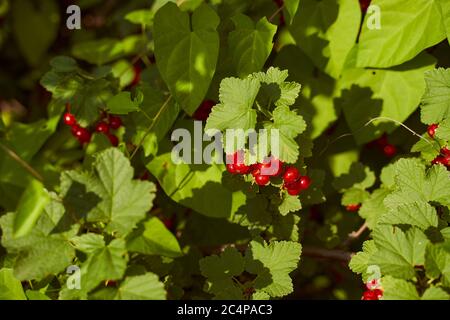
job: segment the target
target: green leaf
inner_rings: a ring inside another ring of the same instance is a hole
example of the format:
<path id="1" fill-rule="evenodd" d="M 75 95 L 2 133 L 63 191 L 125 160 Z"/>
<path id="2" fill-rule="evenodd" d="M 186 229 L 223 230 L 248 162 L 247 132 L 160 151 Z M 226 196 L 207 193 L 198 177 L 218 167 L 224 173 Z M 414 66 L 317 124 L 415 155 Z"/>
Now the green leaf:
<path id="1" fill-rule="evenodd" d="M 284 107 L 293 105 L 299 95 L 301 85 L 295 82 L 290 82 L 286 81 L 289 75 L 288 70 L 280 70 L 279 68 L 271 67 L 265 72 L 257 72 L 250 75 L 249 78 L 256 79 L 261 83 L 261 87 L 260 91 L 266 91 L 262 93 L 266 101 L 260 101 L 260 96 L 257 102 L 259 102 L 261 106 L 265 106 L 269 109 L 273 109 L 271 107 L 272 103 L 277 107 L 285 106 Z"/>
<path id="2" fill-rule="evenodd" d="M 395 278 L 390 276 L 386 276 L 382 278 L 381 282 L 383 289 L 383 300 L 418 300 L 420 299 L 416 289 L 413 283 L 400 279 Z"/>
<path id="3" fill-rule="evenodd" d="M 205 4 L 196 9 L 190 18 L 188 13 L 181 11 L 176 4 L 169 2 L 156 12 L 154 20 L 155 53 L 158 69 L 172 94 L 188 114 L 192 115 L 198 107 L 206 94 L 215 71 L 219 48 L 219 37 L 216 29 L 220 21 L 217 15 L 212 8 Z"/>
<path id="4" fill-rule="evenodd" d="M 51 300 L 46 294 L 40 291 L 34 290 L 28 290 L 26 291 L 26 295 L 29 301 L 30 300 L 38 300 L 36 301 L 43 300 Z"/>
<path id="5" fill-rule="evenodd" d="M 244 272 L 244 267 L 245 261 L 241 254 L 236 249 L 231 247 L 227 247 L 220 256 L 214 255 L 203 258 L 199 262 L 202 275 L 206 277 L 208 281 L 207 287 L 207 291 L 213 294 L 216 299 L 242 299 L 243 297 L 241 289 L 235 284 L 232 278 L 238 276 Z"/>
<path id="6" fill-rule="evenodd" d="M 437 0 L 437 3 L 439 8 L 441 12 L 442 20 L 442 22 L 446 31 L 447 37 L 448 42 L 450 43 L 450 7 L 449 3 L 445 0 Z"/>
<path id="7" fill-rule="evenodd" d="M 353 204 L 359 204 L 361 203 L 369 197 L 369 193 L 367 191 L 360 189 L 356 188 L 353 188 L 346 190 L 343 195 L 341 200 L 341 204 L 345 206 Z"/>
<path id="8" fill-rule="evenodd" d="M 365 219 L 367 224 L 370 229 L 374 229 L 377 224 L 380 217 L 385 214 L 388 210 L 384 204 L 384 200 L 386 196 L 390 194 L 390 190 L 385 188 L 381 188 L 376 190 L 363 202 L 361 207 L 358 213 L 361 217 Z"/>
<path id="9" fill-rule="evenodd" d="M 370 3 L 379 7 L 381 29 L 373 28 L 373 20 L 376 14 L 367 14 L 363 24 L 359 41 L 356 63 L 358 67 L 368 67 L 385 68 L 401 64 L 413 58 L 423 50 L 440 42 L 445 38 L 445 30 L 441 22 L 441 15 L 436 0 L 418 0 L 413 3 L 407 0 L 375 0 Z"/>
<path id="10" fill-rule="evenodd" d="M 302 89 L 297 103 L 301 106 L 298 111 L 308 123 L 308 133 L 311 138 L 316 138 L 336 120 L 340 110 L 336 108 L 333 100 L 338 94 L 337 86 L 334 79 L 317 69 L 309 57 L 299 48 L 293 45 L 289 45 L 282 48 L 280 52 L 276 56 L 274 64 L 280 68 L 289 70 L 290 79 L 302 84 Z"/>
<path id="11" fill-rule="evenodd" d="M 351 188 L 355 188 L 364 190 L 371 187 L 375 182 L 376 178 L 374 172 L 368 167 L 359 162 L 355 162 L 351 164 L 351 165 L 347 173 L 341 175 L 335 179 L 333 183 L 333 187 L 337 190 L 341 192 Z"/>
<path id="12" fill-rule="evenodd" d="M 98 39 L 77 43 L 73 46 L 71 52 L 74 57 L 88 62 L 92 64 L 101 65 L 105 64 L 126 56 L 136 54 L 143 51 L 145 47 L 142 36 L 132 35 L 119 40 L 110 38 Z"/>
<path id="13" fill-rule="evenodd" d="M 127 263 L 125 243 L 124 239 L 114 239 L 107 245 L 96 240 L 98 246 L 89 253 L 86 261 L 81 264 L 80 289 L 72 289 L 66 288 L 62 289 L 60 293 L 60 299 L 86 298 L 87 294 L 96 287 L 103 281 L 110 280 L 121 280 L 126 270 Z"/>
<path id="14" fill-rule="evenodd" d="M 421 300 L 450 300 L 450 296 L 446 291 L 439 287 L 431 287 L 426 289 L 421 298 Z"/>
<path id="15" fill-rule="evenodd" d="M 413 203 L 400 205 L 395 209 L 384 215 L 380 218 L 379 222 L 382 223 L 395 225 L 400 224 L 405 224 L 417 227 L 423 230 L 426 230 L 430 227 L 438 227 L 438 217 L 436 211 L 432 206 L 427 203 L 421 202 L 415 202 Z"/>
<path id="16" fill-rule="evenodd" d="M 180 107 L 174 100 L 165 96 L 158 90 L 147 84 L 143 84 L 139 89 L 143 95 L 143 100 L 140 107 L 142 113 L 134 113 L 130 115 L 135 125 L 136 133 L 133 138 L 133 141 L 137 146 L 142 140 L 145 156 L 156 153 L 157 150 L 152 148 L 154 140 L 161 141 L 167 134 L 172 127 L 180 112 Z"/>
<path id="17" fill-rule="evenodd" d="M 125 278 L 124 282 L 120 286 L 117 291 L 115 299 L 124 300 L 166 300 L 166 292 L 164 288 L 164 284 L 160 282 L 158 276 L 152 273 L 146 273 L 145 275 L 135 276 Z"/>
<path id="18" fill-rule="evenodd" d="M 177 202 L 209 217 L 229 217 L 235 213 L 241 205 L 245 204 L 245 196 L 242 191 L 232 191 L 226 188 L 222 182 L 222 174 L 224 170 L 224 166 L 215 164 L 209 165 L 190 165 L 182 163 L 178 164 L 173 163 L 171 157 L 171 153 L 166 153 L 157 157 L 147 164 L 147 168 L 156 178 L 167 195 Z M 214 201 L 214 207 L 211 207 L 211 201 Z"/>
<path id="19" fill-rule="evenodd" d="M 401 279 L 412 279 L 415 275 L 414 267 L 418 265 L 424 265 L 425 259 L 425 249 L 428 242 L 429 242 L 423 232 L 413 227 L 404 233 L 400 228 L 384 225 L 380 225 L 372 232 L 373 239 L 378 250 L 369 258 L 369 263 L 380 267 L 382 274 L 388 274 Z"/>
<path id="20" fill-rule="evenodd" d="M 64 270 L 72 261 L 75 255 L 73 247 L 69 244 L 68 239 L 72 238 L 78 231 L 78 225 L 72 225 L 68 231 L 57 233 L 56 226 L 63 221 L 64 211 L 62 204 L 54 200 L 46 207 L 44 212 L 38 220 L 36 225 L 28 235 L 18 238 L 12 238 L 13 222 L 15 218 L 15 213 L 10 213 L 5 215 L 0 218 L 0 224 L 2 231 L 2 246 L 6 248 L 9 253 L 16 256 L 14 263 L 14 274 L 20 280 L 38 280 L 42 279 L 50 274 L 56 274 Z"/>
<path id="21" fill-rule="evenodd" d="M 51 65 L 55 72 L 72 72 L 77 70 L 78 69 L 78 65 L 75 59 L 72 58 L 67 56 L 57 56 L 50 61 L 50 65 Z"/>
<path id="22" fill-rule="evenodd" d="M 268 130 L 270 135 L 273 135 L 272 130 L 277 130 L 279 135 L 279 144 L 274 145 L 272 139 L 268 139 L 271 141 L 270 148 L 272 155 L 286 163 L 294 163 L 297 161 L 299 154 L 299 146 L 294 139 L 306 129 L 306 124 L 301 115 L 297 115 L 295 111 L 290 110 L 288 106 L 281 105 L 273 111 L 273 122 L 265 123 L 264 127 Z"/>
<path id="23" fill-rule="evenodd" d="M 114 114 L 118 114 L 125 115 L 129 113 L 134 112 L 139 110 L 139 103 L 131 98 L 131 93 L 124 91 L 110 98 L 106 103 L 106 105 L 110 113 Z"/>
<path id="24" fill-rule="evenodd" d="M 152 26 L 155 12 L 152 10 L 144 9 L 140 9 L 142 10 L 135 10 L 126 14 L 125 19 L 130 22 L 136 24 L 138 24 L 145 27 Z"/>
<path id="25" fill-rule="evenodd" d="M 164 225 L 158 218 L 153 217 L 143 223 L 143 226 L 131 234 L 127 242 L 127 246 L 128 250 L 150 255 L 159 255 L 176 258 L 182 255 L 180 247 L 176 238 Z"/>
<path id="26" fill-rule="evenodd" d="M 293 20 L 290 30 L 298 46 L 309 56 L 316 66 L 334 78 L 338 78 L 343 69 L 347 56 L 355 43 L 358 34 L 361 18 L 361 11 L 357 1 L 349 0 L 326 0 L 318 2 L 314 0 L 306 0 L 300 2 L 299 8 Z"/>
<path id="27" fill-rule="evenodd" d="M 23 290 L 21 283 L 14 275 L 12 269 L 2 268 L 0 271 L 0 300 L 27 300 Z"/>
<path id="28" fill-rule="evenodd" d="M 252 241 L 246 253 L 246 271 L 258 275 L 254 282 L 254 288 L 264 291 L 272 297 L 281 297 L 290 293 L 293 291 L 293 285 L 289 273 L 296 269 L 300 258 L 302 246 L 298 243 L 285 241 L 276 242 L 272 242 L 268 245 Z"/>
<path id="29" fill-rule="evenodd" d="M 285 195 L 282 202 L 279 206 L 278 208 L 281 215 L 286 216 L 288 213 L 293 212 L 299 211 L 302 207 L 301 203 L 298 197 L 296 196 Z"/>
<path id="30" fill-rule="evenodd" d="M 60 19 L 59 8 L 55 0 L 43 0 L 38 3 L 33 3 L 27 0 L 16 0 L 11 3 L 12 19 L 13 23 L 12 26 L 15 39 L 22 54 L 30 65 L 34 66 L 38 66 L 39 62 L 44 58 L 47 51 L 57 37 Z"/>
<path id="31" fill-rule="evenodd" d="M 105 246 L 105 242 L 103 236 L 98 234 L 91 233 L 87 233 L 80 236 L 75 237 L 70 239 L 70 241 L 74 247 L 78 250 L 88 254 L 90 254 L 94 252 L 99 249 L 103 248 Z"/>
<path id="32" fill-rule="evenodd" d="M 110 148 L 98 154 L 94 163 L 95 175 L 90 177 L 85 183 L 87 187 L 87 191 L 95 192 L 102 200 L 88 215 L 88 220 L 93 221 L 100 221 L 107 222 L 106 230 L 110 232 L 116 232 L 120 235 L 125 235 L 132 231 L 136 224 L 143 219 L 152 206 L 152 202 L 155 196 L 156 188 L 154 184 L 146 181 L 133 180 L 133 168 L 122 152 L 115 148 Z"/>
<path id="33" fill-rule="evenodd" d="M 450 141 L 450 118 L 446 118 L 440 123 L 438 128 L 436 129 L 436 133 L 435 137 L 436 137 L 443 140 Z M 439 148 L 438 146 L 437 150 Z"/>
<path id="34" fill-rule="evenodd" d="M 362 247 L 362 251 L 353 256 L 349 264 L 349 268 L 354 272 L 358 274 L 362 274 L 364 282 L 366 281 L 369 275 L 369 262 L 373 254 L 378 250 L 373 240 L 369 240 L 364 242 Z"/>
<path id="35" fill-rule="evenodd" d="M 366 123 L 377 117 L 383 117 L 403 122 L 416 110 L 425 91 L 425 84 L 423 80 L 423 73 L 433 68 L 436 60 L 430 55 L 424 53 L 396 68 L 375 70 L 369 69 L 349 69 L 344 71 L 340 84 L 342 91 L 341 97 L 338 101 L 344 112 L 345 117 L 357 143 L 362 144 L 373 140 L 381 135 L 383 131 L 392 132 L 398 125 L 386 119 L 374 121 L 370 125 Z"/>
<path id="36" fill-rule="evenodd" d="M 43 212 L 45 207 L 49 202 L 50 198 L 47 191 L 39 180 L 32 180 L 22 195 L 19 201 L 19 205 L 17 209 L 14 222 L 13 235 L 16 238 L 24 236 L 30 233 L 40 216 Z"/>
<path id="37" fill-rule="evenodd" d="M 209 116 L 205 127 L 205 131 L 210 131 L 230 129 L 244 129 L 242 130 L 254 129 L 256 124 L 256 110 L 252 108 L 257 94 L 260 88 L 260 83 L 255 79 L 247 78 L 243 80 L 236 78 L 226 78 L 221 81 L 219 93 L 220 103 L 214 106 Z"/>
<path id="38" fill-rule="evenodd" d="M 441 276 L 443 286 L 450 286 L 450 249 L 448 245 L 438 244 L 429 244 L 426 251 L 425 258 L 425 268 L 427 276 L 431 279 L 437 279 Z"/>
<path id="39" fill-rule="evenodd" d="M 388 207 L 394 209 L 401 204 L 416 202 L 427 202 L 434 201 L 446 205 L 450 205 L 450 174 L 445 167 L 439 165 L 435 165 L 425 172 L 425 165 L 417 159 L 401 159 L 395 163 L 395 171 L 396 191 L 386 197 L 384 204 Z"/>
<path id="40" fill-rule="evenodd" d="M 254 72 L 260 71 L 272 50 L 273 45 L 272 40 L 278 27 L 268 22 L 266 17 L 261 18 L 257 23 L 254 23 L 250 17 L 242 14 L 239 14 L 231 18 L 235 25 L 235 30 L 229 33 L 228 38 L 228 45 L 230 49 L 231 60 L 236 74 L 240 77 L 244 77 Z"/>
<path id="41" fill-rule="evenodd" d="M 285 14 L 286 18 L 285 18 L 288 24 L 291 24 L 294 17 L 297 11 L 299 6 L 300 0 L 284 0 L 284 7 L 287 14 Z"/>
<path id="42" fill-rule="evenodd" d="M 450 117 L 450 69 L 438 68 L 438 69 L 426 72 L 425 74 L 426 90 L 424 96 L 423 94 L 421 109 L 421 121 L 428 124 L 438 123 L 445 119 Z"/>

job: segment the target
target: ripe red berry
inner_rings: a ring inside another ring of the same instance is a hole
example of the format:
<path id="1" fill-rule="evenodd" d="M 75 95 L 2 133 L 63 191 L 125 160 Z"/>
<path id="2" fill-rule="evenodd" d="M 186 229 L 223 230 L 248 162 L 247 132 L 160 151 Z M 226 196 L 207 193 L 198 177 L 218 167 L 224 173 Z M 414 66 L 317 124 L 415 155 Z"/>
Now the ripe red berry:
<path id="1" fill-rule="evenodd" d="M 378 299 L 372 290 L 368 290 L 364 292 L 362 298 L 360 299 L 365 300 L 378 300 Z"/>
<path id="2" fill-rule="evenodd" d="M 234 164 L 234 169 L 237 174 L 245 174 L 249 173 L 250 169 L 250 166 L 248 166 L 243 163 L 238 163 Z"/>
<path id="3" fill-rule="evenodd" d="M 432 124 L 430 125 L 429 126 L 427 130 L 428 134 L 431 138 L 433 138 L 435 137 L 436 129 L 438 128 L 438 124 Z"/>
<path id="4" fill-rule="evenodd" d="M 383 149 L 383 153 L 384 153 L 386 157 L 391 157 L 395 156 L 397 152 L 397 148 L 393 145 L 391 144 L 387 144 Z"/>
<path id="5" fill-rule="evenodd" d="M 441 155 L 437 157 L 432 161 L 432 164 L 441 164 L 445 166 L 449 166 L 450 164 L 450 156 L 441 156 Z"/>
<path id="6" fill-rule="evenodd" d="M 446 147 L 445 147 L 440 150 L 441 154 L 447 157 L 449 157 L 450 155 L 450 149 L 449 149 Z"/>
<path id="7" fill-rule="evenodd" d="M 382 148 L 384 148 L 387 144 L 388 146 L 388 141 L 386 133 L 385 135 L 384 133 L 381 137 L 376 140 L 375 141 L 376 145 Z"/>
<path id="8" fill-rule="evenodd" d="M 101 133 L 108 133 L 109 131 L 109 126 L 106 122 L 102 121 L 98 122 L 95 128 L 95 131 Z"/>
<path id="9" fill-rule="evenodd" d="M 284 183 L 287 184 L 293 183 L 297 181 L 300 177 L 300 175 L 298 169 L 294 167 L 288 167 L 285 172 L 283 176 Z"/>
<path id="10" fill-rule="evenodd" d="M 213 107 L 216 103 L 215 101 L 211 100 L 204 100 L 200 105 L 195 112 L 193 116 L 194 119 L 202 121 L 208 120 L 207 119 Z"/>
<path id="11" fill-rule="evenodd" d="M 383 291 L 380 289 L 375 289 L 371 292 L 373 292 L 373 296 L 374 294 L 375 296 L 377 299 L 377 300 L 381 299 L 383 295 Z"/>
<path id="12" fill-rule="evenodd" d="M 286 187 L 289 195 L 294 196 L 298 195 L 301 191 L 302 190 L 299 183 L 297 182 L 289 184 Z"/>
<path id="13" fill-rule="evenodd" d="M 226 164 L 226 168 L 228 172 L 232 174 L 236 174 L 237 173 L 235 167 L 236 166 L 232 163 L 228 164 Z"/>
<path id="14" fill-rule="evenodd" d="M 130 85 L 132 86 L 136 86 L 140 82 L 141 78 L 142 68 L 141 69 L 140 65 L 136 64 L 133 68 L 134 74 L 134 76 L 132 81 Z"/>
<path id="15" fill-rule="evenodd" d="M 261 172 L 261 174 L 271 176 L 277 176 L 281 174 L 282 170 L 283 164 L 280 160 L 272 156 L 268 158 L 262 163 L 258 164 Z"/>
<path id="16" fill-rule="evenodd" d="M 298 181 L 298 185 L 301 190 L 305 190 L 308 189 L 312 181 L 311 180 L 308 176 L 301 176 L 299 180 Z"/>
<path id="17" fill-rule="evenodd" d="M 65 113 L 63 117 L 63 120 L 66 125 L 72 126 L 76 124 L 77 123 L 76 119 L 74 115 L 70 113 Z"/>
<path id="18" fill-rule="evenodd" d="M 91 138 L 91 134 L 87 129 L 82 127 L 76 126 L 77 127 L 72 127 L 72 134 L 78 139 L 81 144 L 87 143 L 89 142 Z"/>
<path id="19" fill-rule="evenodd" d="M 356 212 L 360 209 L 361 205 L 362 204 L 350 204 L 346 206 L 346 210 L 350 212 Z"/>
<path id="20" fill-rule="evenodd" d="M 116 116 L 109 115 L 109 124 L 110 128 L 114 129 L 114 130 L 118 129 L 122 126 L 122 122 L 120 117 Z"/>
<path id="21" fill-rule="evenodd" d="M 255 182 L 260 186 L 264 186 L 268 184 L 270 180 L 270 177 L 266 175 L 256 175 L 255 177 L 254 175 Z"/>
<path id="22" fill-rule="evenodd" d="M 108 134 L 108 138 L 111 144 L 115 147 L 117 147 L 119 143 L 119 141 L 118 137 L 112 134 Z"/>

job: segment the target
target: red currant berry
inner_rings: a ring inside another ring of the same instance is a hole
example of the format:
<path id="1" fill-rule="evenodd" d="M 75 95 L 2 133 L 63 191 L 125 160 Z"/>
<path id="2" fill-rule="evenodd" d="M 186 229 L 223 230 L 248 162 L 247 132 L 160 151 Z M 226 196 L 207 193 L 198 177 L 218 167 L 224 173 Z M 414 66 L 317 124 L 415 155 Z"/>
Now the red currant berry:
<path id="1" fill-rule="evenodd" d="M 450 149 L 449 149 L 446 147 L 445 147 L 440 150 L 441 154 L 442 154 L 447 157 L 449 157 L 450 155 Z"/>
<path id="2" fill-rule="evenodd" d="M 193 116 L 194 119 L 201 121 L 206 121 L 213 107 L 216 103 L 215 101 L 211 100 L 204 100 L 200 105 L 195 112 Z"/>
<path id="3" fill-rule="evenodd" d="M 391 157 L 395 156 L 397 152 L 397 148 L 393 145 L 391 144 L 387 144 L 383 149 L 383 153 L 384 153 L 386 157 Z"/>
<path id="4" fill-rule="evenodd" d="M 376 140 L 375 141 L 376 145 L 382 148 L 384 148 L 387 144 L 388 146 L 388 141 L 386 133 L 385 135 L 384 133 L 381 137 Z"/>
<path id="5" fill-rule="evenodd" d="M 106 122 L 102 121 L 98 122 L 95 128 L 95 131 L 101 133 L 108 133 L 109 131 L 109 126 Z"/>
<path id="6" fill-rule="evenodd" d="M 428 134 L 431 138 L 434 138 L 435 137 L 436 129 L 438 128 L 438 124 L 433 124 L 429 125 L 427 130 Z"/>
<path id="7" fill-rule="evenodd" d="M 432 162 L 432 164 L 441 164 L 445 166 L 449 166 L 450 164 L 450 156 L 437 156 Z"/>
<path id="8" fill-rule="evenodd" d="M 373 292 L 373 294 L 376 298 L 376 300 L 377 300 L 381 299 L 383 295 L 383 291 L 380 289 L 375 289 L 371 292 Z"/>
<path id="9" fill-rule="evenodd" d="M 236 174 L 237 173 L 236 170 L 235 165 L 231 163 L 232 164 L 226 164 L 227 171 L 232 174 Z"/>
<path id="10" fill-rule="evenodd" d="M 243 163 L 238 163 L 234 165 L 235 171 L 238 174 L 245 174 L 249 173 L 250 169 L 250 166 L 248 166 Z"/>
<path id="11" fill-rule="evenodd" d="M 91 138 L 91 134 L 86 128 L 78 127 L 72 130 L 73 134 L 77 139 L 78 139 L 81 144 L 87 143 L 89 142 Z"/>
<path id="12" fill-rule="evenodd" d="M 257 185 L 261 186 L 265 186 L 269 183 L 270 179 L 270 177 L 266 175 L 256 175 L 254 178 Z"/>
<path id="13" fill-rule="evenodd" d="M 262 164 L 258 164 L 260 165 L 261 174 L 271 176 L 277 176 L 281 174 L 282 170 L 283 163 L 280 160 L 273 157 L 269 157 L 269 158 L 265 160 Z"/>
<path id="14" fill-rule="evenodd" d="M 122 122 L 120 117 L 116 116 L 109 115 L 109 124 L 110 128 L 114 129 L 114 130 L 118 129 L 122 126 Z"/>
<path id="15" fill-rule="evenodd" d="M 356 212 L 360 209 L 361 205 L 362 204 L 350 204 L 346 206 L 346 210 L 350 212 Z"/>
<path id="16" fill-rule="evenodd" d="M 76 124 L 77 123 L 76 119 L 74 115 L 70 113 L 65 113 L 63 117 L 63 120 L 66 125 L 72 126 Z"/>
<path id="17" fill-rule="evenodd" d="M 284 183 L 287 184 L 295 182 L 300 178 L 300 175 L 298 169 L 294 167 L 288 167 L 285 172 L 283 176 Z"/>
<path id="18" fill-rule="evenodd" d="M 298 179 L 298 184 L 301 190 L 304 190 L 308 189 L 312 181 L 311 180 L 308 176 L 301 176 L 299 180 Z"/>
<path id="19" fill-rule="evenodd" d="M 130 85 L 132 86 L 136 86 L 140 82 L 141 78 L 142 68 L 138 64 L 133 67 L 134 71 L 134 76 L 132 81 Z"/>
<path id="20" fill-rule="evenodd" d="M 288 185 L 287 190 L 288 194 L 292 196 L 296 196 L 300 193 L 302 189 L 300 188 L 299 183 L 296 183 Z"/>
<path id="21" fill-rule="evenodd" d="M 119 143 L 119 141 L 118 137 L 112 134 L 108 134 L 108 138 L 112 146 L 117 147 Z"/>
<path id="22" fill-rule="evenodd" d="M 378 300 L 378 299 L 375 293 L 371 290 L 368 290 L 364 292 L 362 298 L 360 299 L 365 300 Z"/>

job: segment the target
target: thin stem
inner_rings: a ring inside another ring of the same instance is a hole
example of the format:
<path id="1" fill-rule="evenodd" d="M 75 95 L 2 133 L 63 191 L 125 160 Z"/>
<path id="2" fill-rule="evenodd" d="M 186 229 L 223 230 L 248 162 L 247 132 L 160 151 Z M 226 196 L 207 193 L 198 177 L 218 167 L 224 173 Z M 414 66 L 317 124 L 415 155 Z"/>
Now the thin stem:
<path id="1" fill-rule="evenodd" d="M 130 160 L 133 159 L 136 154 L 144 142 L 146 138 L 155 125 L 156 121 L 167 106 L 172 97 L 171 94 L 166 100 L 158 112 L 152 120 L 152 122 L 146 131 L 144 135 L 137 146 L 133 152 L 130 157 Z"/>
<path id="2" fill-rule="evenodd" d="M 302 255 L 318 258 L 336 260 L 348 263 L 354 254 L 355 253 L 341 250 L 334 250 L 326 249 L 315 247 L 305 246 L 302 251 Z"/>
<path id="3" fill-rule="evenodd" d="M 362 224 L 358 230 L 354 231 L 349 234 L 347 239 L 342 243 L 342 246 L 347 246 L 353 241 L 361 236 L 368 227 L 367 223 L 365 222 L 366 223 Z"/>
<path id="4" fill-rule="evenodd" d="M 15 161 L 18 163 L 34 177 L 38 180 L 42 182 L 44 181 L 44 178 L 24 160 L 16 153 L 12 150 L 0 142 L 0 146 L 3 151 L 10 157 Z"/>
<path id="5" fill-rule="evenodd" d="M 270 23 L 284 8 L 284 4 L 278 8 L 270 17 L 268 20 Z"/>

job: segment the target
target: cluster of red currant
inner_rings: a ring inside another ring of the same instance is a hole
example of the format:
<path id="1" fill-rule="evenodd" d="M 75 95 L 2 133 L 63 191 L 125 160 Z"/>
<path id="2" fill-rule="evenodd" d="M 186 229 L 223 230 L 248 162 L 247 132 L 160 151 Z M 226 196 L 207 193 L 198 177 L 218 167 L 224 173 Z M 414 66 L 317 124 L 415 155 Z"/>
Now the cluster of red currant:
<path id="1" fill-rule="evenodd" d="M 242 175 L 251 174 L 253 177 L 256 184 L 260 186 L 265 186 L 269 184 L 271 177 L 277 177 L 282 175 L 283 179 L 283 188 L 286 189 L 289 195 L 298 195 L 303 190 L 308 189 L 311 183 L 311 179 L 307 176 L 302 176 L 297 168 L 288 165 L 285 169 L 283 162 L 272 156 L 269 157 L 261 163 L 257 163 L 252 165 L 246 165 L 243 160 L 244 156 L 243 151 L 238 151 L 233 154 L 227 156 L 227 163 L 226 167 L 228 172 L 232 174 L 238 174 Z"/>
<path id="2" fill-rule="evenodd" d="M 378 279 L 374 279 L 368 282 L 367 282 L 366 286 L 367 290 L 363 292 L 362 300 L 377 300 L 381 299 L 383 295 L 383 291 L 381 288 L 380 283 Z"/>
<path id="3" fill-rule="evenodd" d="M 397 154 L 397 150 L 396 146 L 388 142 L 388 139 L 386 134 L 384 134 L 384 135 L 374 141 L 370 143 L 369 142 L 369 147 L 375 147 L 380 149 L 386 157 L 391 158 L 393 157 Z"/>
<path id="4" fill-rule="evenodd" d="M 95 132 L 102 133 L 106 135 L 113 146 L 118 146 L 119 142 L 118 137 L 110 132 L 110 129 L 117 130 L 122 126 L 122 122 L 120 117 L 116 116 L 103 114 L 102 118 L 95 126 Z M 64 114 L 63 119 L 65 124 L 71 127 L 71 131 L 73 136 L 82 144 L 86 144 L 90 142 L 92 136 L 92 132 L 87 128 L 80 126 L 77 121 L 75 115 L 69 111 Z M 68 110 L 70 110 L 70 106 L 68 105 Z"/>
<path id="5" fill-rule="evenodd" d="M 450 149 L 447 148 L 449 147 L 443 147 L 440 151 L 440 155 L 437 156 L 432 162 L 432 164 L 441 164 L 445 166 L 449 169 L 450 169 Z M 430 137 L 434 139 L 436 132 L 437 127 L 438 129 L 438 124 L 431 124 L 428 128 L 427 132 Z"/>

